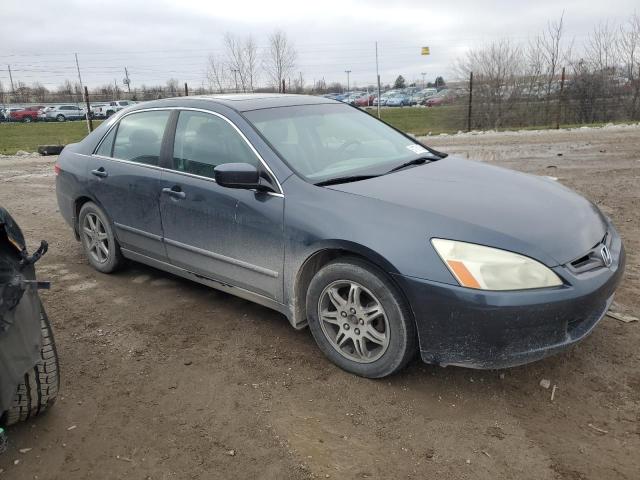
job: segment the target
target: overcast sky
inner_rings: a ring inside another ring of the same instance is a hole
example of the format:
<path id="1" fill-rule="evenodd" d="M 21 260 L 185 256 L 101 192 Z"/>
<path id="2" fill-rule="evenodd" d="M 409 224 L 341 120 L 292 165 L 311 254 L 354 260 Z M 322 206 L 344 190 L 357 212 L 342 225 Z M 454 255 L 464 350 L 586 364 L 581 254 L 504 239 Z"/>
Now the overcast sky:
<path id="1" fill-rule="evenodd" d="M 638 6 L 638 0 L 612 0 L 605 2 L 578 0 L 501 0 L 492 2 L 403 0 L 326 0 L 319 2 L 260 0 L 228 1 L 176 0 L 113 0 L 108 2 L 56 0 L 2 0 L 0 38 L 0 80 L 7 89 L 9 82 L 7 64 L 11 65 L 14 80 L 30 84 L 37 80 L 49 88 L 61 84 L 65 78 L 77 79 L 73 52 L 78 52 L 83 81 L 91 87 L 122 80 L 126 66 L 134 86 L 165 83 L 171 77 L 196 87 L 204 83 L 207 58 L 210 53 L 220 53 L 223 33 L 252 35 L 261 49 L 266 47 L 268 34 L 277 29 L 285 31 L 298 50 L 297 72 L 301 72 L 307 84 L 319 79 L 346 82 L 346 70 L 351 70 L 351 86 L 375 83 L 375 40 L 379 47 L 380 72 L 383 83 L 392 82 L 399 73 L 409 80 L 434 79 L 436 75 L 451 76 L 453 61 L 468 49 L 502 37 L 523 41 L 539 32 L 549 19 L 558 19 L 564 10 L 567 35 L 580 45 L 599 21 L 624 21 Z M 422 45 L 431 47 L 431 57 L 419 56 Z"/>

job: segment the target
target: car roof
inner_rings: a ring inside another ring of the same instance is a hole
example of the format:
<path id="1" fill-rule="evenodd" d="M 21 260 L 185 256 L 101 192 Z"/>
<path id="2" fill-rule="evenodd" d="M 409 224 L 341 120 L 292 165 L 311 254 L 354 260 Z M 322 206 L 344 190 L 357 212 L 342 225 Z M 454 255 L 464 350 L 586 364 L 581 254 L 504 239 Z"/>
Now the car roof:
<path id="1" fill-rule="evenodd" d="M 168 104 L 187 107 L 191 106 L 195 103 L 201 104 L 206 103 L 220 104 L 239 112 L 262 109 L 294 106 L 301 105 L 326 104 L 341 104 L 341 102 L 323 97 L 307 95 L 262 93 L 245 93 L 239 94 L 199 95 L 195 96 L 181 97 L 146 102 L 136 105 L 142 108 L 149 108 L 167 106 Z"/>

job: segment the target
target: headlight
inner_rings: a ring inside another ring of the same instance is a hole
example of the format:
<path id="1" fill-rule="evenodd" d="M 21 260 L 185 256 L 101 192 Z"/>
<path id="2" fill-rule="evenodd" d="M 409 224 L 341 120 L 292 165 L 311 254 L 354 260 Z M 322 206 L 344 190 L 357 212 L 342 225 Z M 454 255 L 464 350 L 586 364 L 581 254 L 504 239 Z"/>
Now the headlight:
<path id="1" fill-rule="evenodd" d="M 562 285 L 562 281 L 552 270 L 538 262 L 525 256 L 502 250 L 470 243 L 441 239 L 431 239 L 432 243 L 437 252 L 459 283 L 464 287 L 487 290 L 517 290 L 550 287 Z"/>

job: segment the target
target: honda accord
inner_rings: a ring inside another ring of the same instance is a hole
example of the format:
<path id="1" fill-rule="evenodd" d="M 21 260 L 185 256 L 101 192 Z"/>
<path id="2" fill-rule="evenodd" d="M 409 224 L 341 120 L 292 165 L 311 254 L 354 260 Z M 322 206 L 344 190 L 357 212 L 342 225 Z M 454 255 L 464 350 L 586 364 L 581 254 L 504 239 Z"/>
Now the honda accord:
<path id="1" fill-rule="evenodd" d="M 607 311 L 624 270 L 625 255 L 622 242 L 612 223 L 594 204 L 555 181 L 442 154 L 360 110 L 330 99 L 310 96 L 253 94 L 165 99 L 136 105 L 117 113 L 79 143 L 66 146 L 56 165 L 58 206 L 96 271 L 114 273 L 128 258 L 282 311 L 295 329 L 309 326 L 317 345 L 330 360 L 347 371 L 372 379 L 398 372 L 418 352 L 424 362 L 478 368 L 510 367 L 536 360 L 566 348 L 587 336 Z"/>

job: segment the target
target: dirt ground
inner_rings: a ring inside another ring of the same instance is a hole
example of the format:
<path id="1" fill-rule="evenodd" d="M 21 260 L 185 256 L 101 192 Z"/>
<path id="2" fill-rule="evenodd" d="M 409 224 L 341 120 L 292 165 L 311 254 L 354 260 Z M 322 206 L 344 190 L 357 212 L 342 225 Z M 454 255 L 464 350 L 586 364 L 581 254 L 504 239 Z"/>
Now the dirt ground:
<path id="1" fill-rule="evenodd" d="M 424 365 L 416 360 L 403 373 L 381 381 L 364 380 L 337 369 L 319 353 L 308 330 L 293 331 L 284 317 L 262 307 L 134 263 L 118 275 L 102 275 L 90 268 L 70 230 L 56 210 L 52 157 L 0 157 L 0 201 L 16 218 L 32 245 L 44 238 L 50 242 L 50 253 L 38 264 L 40 278 L 52 280 L 52 289 L 42 296 L 55 327 L 63 377 L 60 400 L 49 414 L 9 430 L 11 449 L 0 458 L 0 479 L 112 479 L 351 478 L 532 479 L 640 479 L 640 323 L 623 323 L 607 316 L 591 336 L 568 352 L 530 365 L 503 371 L 478 371 Z M 615 127 L 571 131 L 439 136 L 426 141 L 441 150 L 536 174 L 552 176 L 596 202 L 612 218 L 623 236 L 628 253 L 627 273 L 615 301 L 617 310 L 640 316 L 640 127 Z M 557 387 L 554 402 L 538 382 L 545 378 Z"/>

